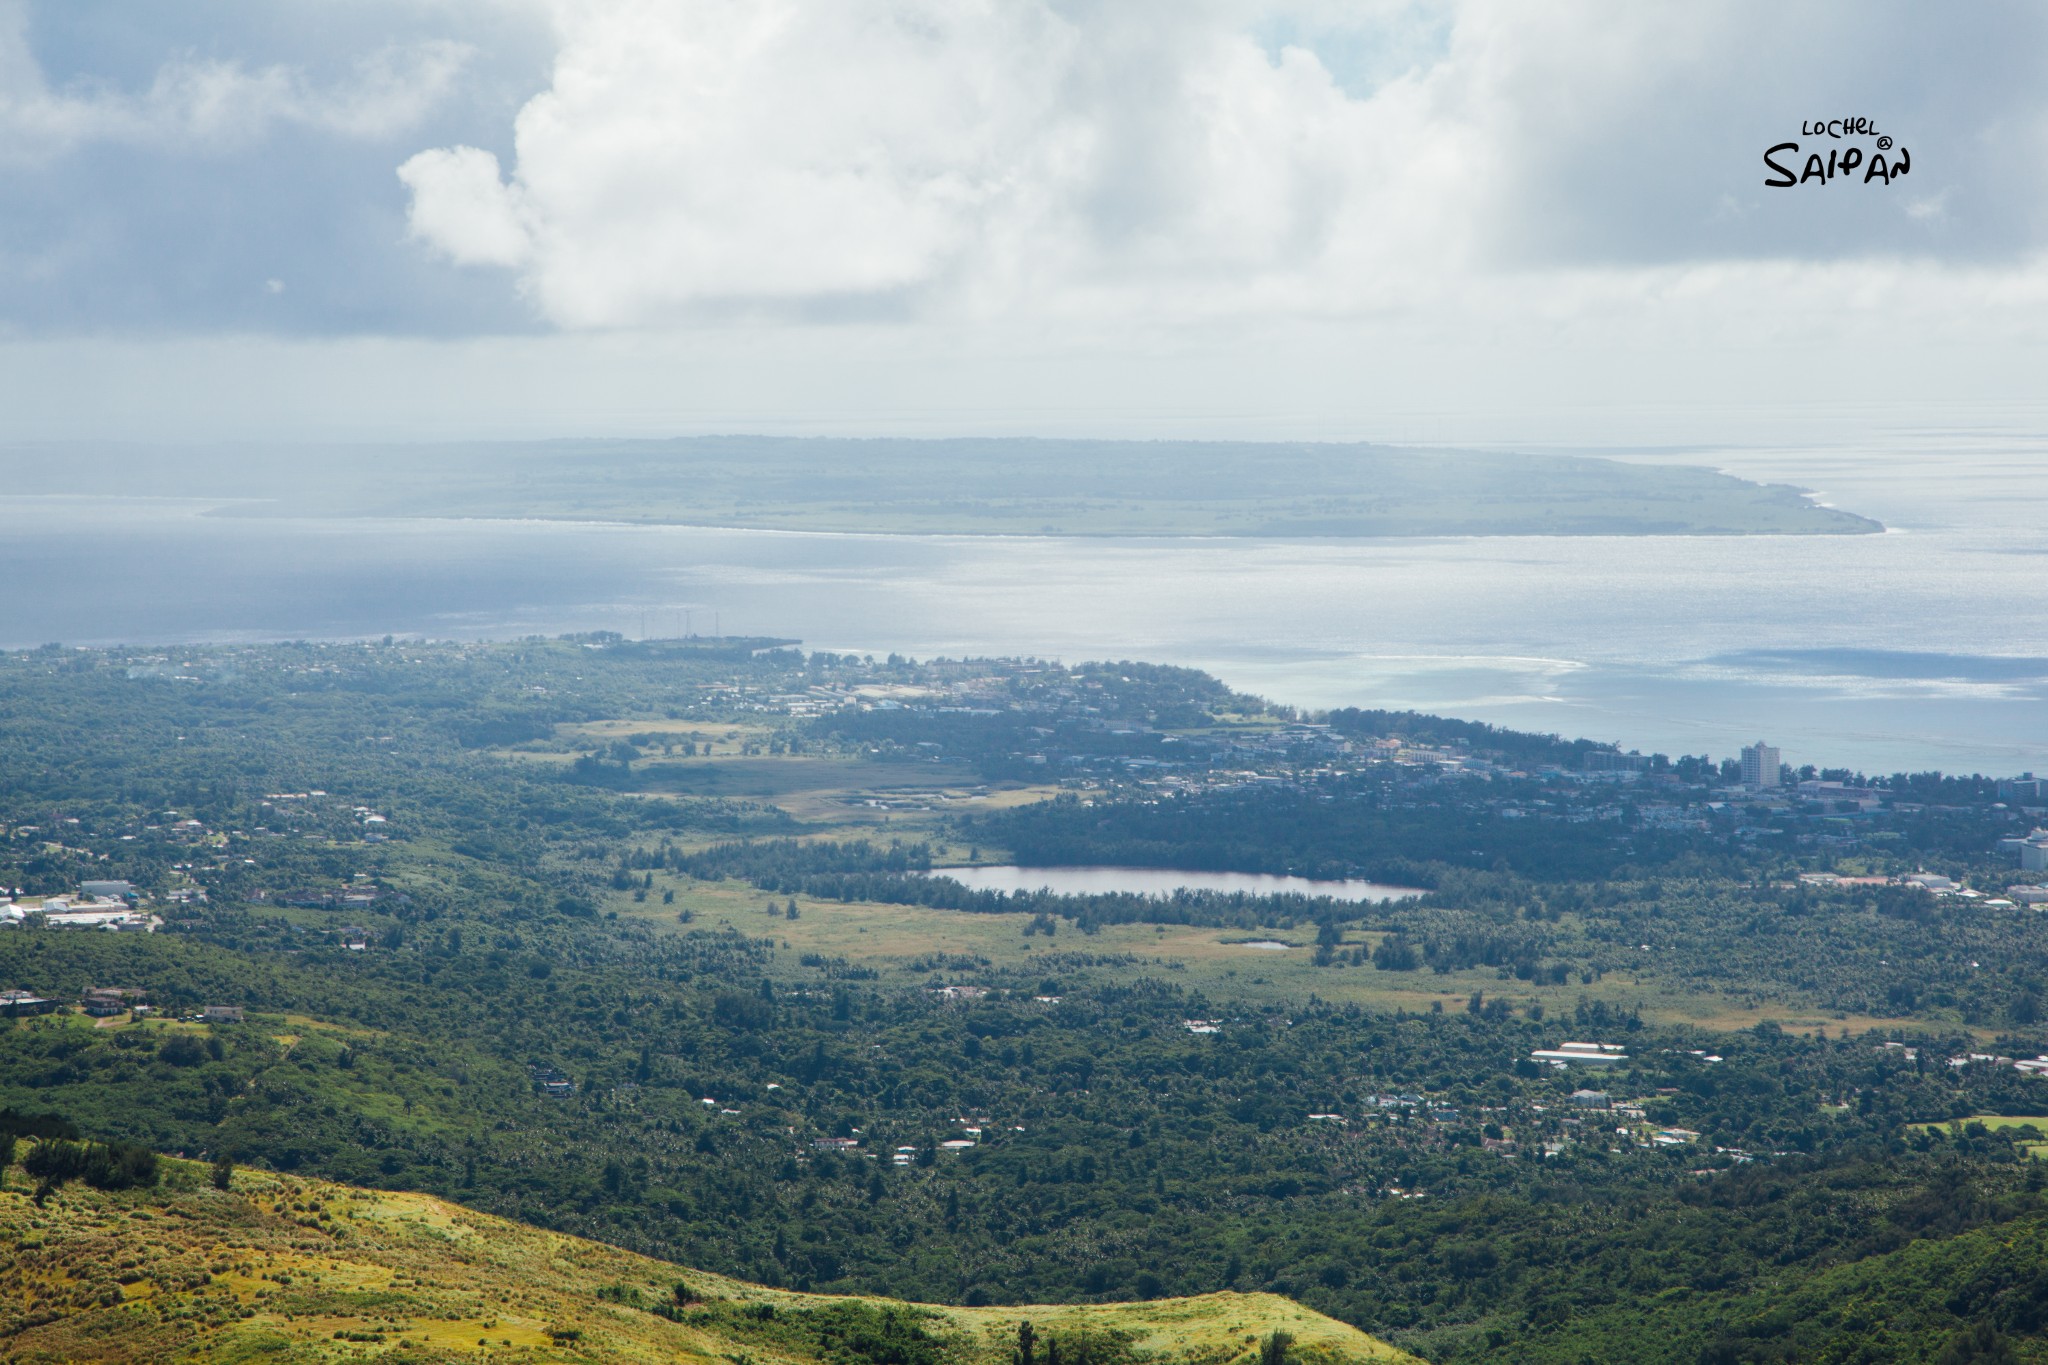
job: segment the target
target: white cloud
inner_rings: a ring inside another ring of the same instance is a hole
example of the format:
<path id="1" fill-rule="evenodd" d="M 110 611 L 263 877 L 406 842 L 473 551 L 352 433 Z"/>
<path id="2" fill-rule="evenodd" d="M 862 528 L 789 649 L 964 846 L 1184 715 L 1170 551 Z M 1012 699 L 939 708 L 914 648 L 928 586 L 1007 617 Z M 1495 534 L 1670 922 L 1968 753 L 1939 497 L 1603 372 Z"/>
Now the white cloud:
<path id="1" fill-rule="evenodd" d="M 1703 295 L 1742 311 L 1786 285 L 1822 309 L 1919 288 L 1915 277 L 1961 270 L 1965 294 L 1984 270 L 2032 279 L 2048 222 L 2048 97 L 2041 20 L 2022 7 L 1928 14 L 1898 4 L 1805 6 L 1795 15 L 1756 1 L 1681 11 L 1569 0 L 1551 4 L 1181 0 L 561 0 L 553 84 L 519 113 L 510 176 L 474 148 L 426 152 L 404 164 L 415 235 L 462 262 L 510 267 L 542 315 L 565 328 L 654 326 L 734 317 L 1139 320 L 1509 312 L 1533 323 L 1586 312 L 1695 308 Z M 1807 116 L 1873 114 L 1916 148 L 1911 185 L 1765 191 L 1761 153 Z"/>
<path id="2" fill-rule="evenodd" d="M 384 48 L 359 58 L 347 79 L 325 85 L 308 79 L 302 69 L 281 63 L 252 67 L 238 61 L 190 55 L 174 56 L 159 66 L 146 86 L 129 90 L 97 80 L 54 88 L 49 84 L 28 42 L 27 7 L 0 3 L 0 162 L 41 163 L 90 144 L 107 142 L 183 151 L 220 151 L 244 146 L 280 124 L 312 128 L 352 139 L 380 139 L 415 127 L 451 91 L 471 60 L 470 46 L 443 38 Z"/>
<path id="3" fill-rule="evenodd" d="M 620 325 L 738 309 L 797 313 L 1009 310 L 1227 281 L 1254 293 L 1307 260 L 1348 249 L 1337 234 L 1362 227 L 1382 246 L 1442 243 L 1454 223 L 1425 223 L 1397 197 L 1438 172 L 1403 133 L 1420 130 L 1419 91 L 1398 87 L 1369 104 L 1347 97 L 1316 57 L 1296 47 L 1270 57 L 1234 15 L 1216 7 L 1143 4 L 1066 10 L 1038 0 L 761 0 L 567 7 L 553 85 L 518 116 L 516 175 L 496 202 L 479 191 L 473 154 L 408 161 L 416 233 L 460 259 L 516 264 L 545 314 L 566 325 Z M 514 204 L 532 226 L 516 259 L 477 243 L 505 244 Z M 1363 223 L 1358 211 L 1376 203 L 1386 211 Z"/>
<path id="4" fill-rule="evenodd" d="M 413 192 L 408 224 L 413 235 L 438 247 L 459 265 L 519 266 L 530 258 L 532 242 L 513 191 L 501 183 L 499 161 L 491 152 L 464 146 L 420 152 L 398 168 L 399 179 Z"/>

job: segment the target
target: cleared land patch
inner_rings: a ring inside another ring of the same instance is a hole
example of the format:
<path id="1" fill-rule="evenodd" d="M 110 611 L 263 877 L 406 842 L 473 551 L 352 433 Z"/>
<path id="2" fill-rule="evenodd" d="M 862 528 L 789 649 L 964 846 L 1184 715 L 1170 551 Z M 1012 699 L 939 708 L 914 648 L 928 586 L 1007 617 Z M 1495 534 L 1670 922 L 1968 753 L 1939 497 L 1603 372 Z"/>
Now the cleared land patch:
<path id="1" fill-rule="evenodd" d="M 888 974 L 928 976 L 935 961 L 981 959 L 994 968 L 1040 970 L 1066 984 L 1152 975 L 1223 998 L 1259 1003 L 1288 1003 L 1311 997 L 1384 1011 L 1463 1010 L 1474 992 L 1522 1003 L 1533 1001 L 1565 1019 L 1580 1000 L 1599 1001 L 1619 1010 L 1639 1009 L 1646 1022 L 1690 1024 L 1735 1032 L 1768 1020 L 1796 1033 L 1856 1031 L 1896 1026 L 1898 1021 L 1830 1013 L 1794 1004 L 1742 1008 L 1711 992 L 1677 990 L 1652 978 L 1613 972 L 1594 982 L 1553 985 L 1501 979 L 1497 969 L 1389 972 L 1368 966 L 1316 967 L 1311 947 L 1261 953 L 1242 946 L 1245 939 L 1303 940 L 1303 932 L 1274 926 L 1261 930 L 1179 925 L 1109 924 L 1088 935 L 1063 922 L 1052 937 L 1024 935 L 1030 913 L 977 913 L 910 905 L 834 901 L 774 895 L 739 881 L 707 882 L 657 872 L 654 890 L 675 890 L 675 904 L 615 895 L 608 908 L 674 931 L 728 929 L 788 946 L 783 965 L 799 977 L 808 973 L 791 963 L 808 954 L 840 959 Z M 1344 946 L 1376 945 L 1382 934 L 1352 930 Z M 798 919 L 786 918 L 791 900 L 798 906 Z"/>

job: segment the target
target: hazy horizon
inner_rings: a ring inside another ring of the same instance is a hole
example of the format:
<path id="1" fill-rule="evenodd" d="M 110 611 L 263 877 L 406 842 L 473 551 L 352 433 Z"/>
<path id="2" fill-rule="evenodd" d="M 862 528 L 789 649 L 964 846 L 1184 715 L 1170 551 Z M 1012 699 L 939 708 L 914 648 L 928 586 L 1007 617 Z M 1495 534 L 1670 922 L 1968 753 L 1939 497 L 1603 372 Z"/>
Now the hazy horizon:
<path id="1" fill-rule="evenodd" d="M 1737 4 L 1683 18 L 1581 2 L 1532 8 L 1489 0 L 1284 0 L 1122 8 L 1020 0 L 976 6 L 778 3 L 752 8 L 470 0 L 255 13 L 6 0 L 0 32 L 0 439 L 332 440 L 781 432 L 1327 438 L 1433 444 L 1838 443 L 1917 426 L 2043 426 L 2048 226 L 2048 22 L 2036 8 Z M 1911 156 L 1908 176 L 1768 188 L 1764 151 L 1786 139 L 1874 155 L 1875 140 L 1803 136 L 1802 126 L 1854 114 Z"/>

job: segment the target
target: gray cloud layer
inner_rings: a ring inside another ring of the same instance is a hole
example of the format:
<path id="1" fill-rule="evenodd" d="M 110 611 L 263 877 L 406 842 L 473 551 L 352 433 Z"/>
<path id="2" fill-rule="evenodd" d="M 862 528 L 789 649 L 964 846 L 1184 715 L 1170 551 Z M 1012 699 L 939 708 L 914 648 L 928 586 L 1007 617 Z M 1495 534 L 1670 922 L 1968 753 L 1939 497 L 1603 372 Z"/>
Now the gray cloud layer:
<path id="1" fill-rule="evenodd" d="M 754 311 L 766 316 L 1245 316 L 1350 313 L 1456 304 L 1476 286 L 1544 308 L 1613 289 L 1673 284 L 1641 268 L 1874 261 L 2024 268 L 2041 249 L 2048 192 L 2048 14 L 2019 4 L 1936 10 L 1906 4 L 1673 7 L 1471 0 L 1445 5 L 1054 4 L 1052 0 L 700 0 L 680 5 L 615 2 L 562 7 L 553 83 L 520 111 L 512 164 L 462 145 L 422 153 L 402 166 L 416 236 L 457 262 L 510 268 L 541 315 L 564 327 L 660 325 Z M 1797 137 L 1803 120 L 1864 115 L 1914 153 L 1912 175 L 1895 183 L 1765 188 L 1764 148 Z"/>
<path id="2" fill-rule="evenodd" d="M 1884 330 L 2032 338 L 2048 283 L 2048 10 L 2021 3 L 1648 6 L 1585 0 L 866 0 L 315 0 L 281 6 L 0 0 L 0 327 L 27 338 L 85 331 L 461 336 L 513 332 L 867 323 L 1051 329 L 1224 328 L 1302 319 L 1472 332 L 1592 329 L 1608 345 L 1679 331 L 1712 337 Z M 1895 184 L 1765 189 L 1761 152 L 1812 118 L 1866 114 L 1913 152 L 1913 173 Z"/>
<path id="3" fill-rule="evenodd" d="M 536 18 L 461 6 L 321 2 L 273 7 L 218 3 L 145 6 L 98 0 L 37 4 L 0 0 L 0 314 L 0 326 L 22 336 L 96 330 L 456 333 L 532 326 L 532 316 L 501 282 L 450 271 L 407 242 L 404 199 L 390 169 L 425 141 L 453 139 L 505 146 L 512 113 L 547 77 L 548 31 Z"/>

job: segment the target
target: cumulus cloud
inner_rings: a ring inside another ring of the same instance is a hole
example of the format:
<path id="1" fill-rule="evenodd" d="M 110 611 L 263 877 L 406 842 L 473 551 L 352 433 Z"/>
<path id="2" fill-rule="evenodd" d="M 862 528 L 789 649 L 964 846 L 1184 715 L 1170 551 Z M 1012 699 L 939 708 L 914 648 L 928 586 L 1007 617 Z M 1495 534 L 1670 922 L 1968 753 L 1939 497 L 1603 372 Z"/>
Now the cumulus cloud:
<path id="1" fill-rule="evenodd" d="M 513 191 L 503 184 L 497 156 L 475 147 L 458 146 L 418 153 L 399 168 L 399 178 L 413 194 L 409 225 L 414 236 L 435 244 L 459 265 L 518 266 L 530 258 L 532 243 Z"/>
<path id="2" fill-rule="evenodd" d="M 800 314 L 971 306 L 1000 309 L 1054 290 L 1084 295 L 1228 276 L 1246 285 L 1326 250 L 1368 181 L 1391 197 L 1418 174 L 1417 163 L 1377 139 L 1368 111 L 1399 124 L 1398 93 L 1376 109 L 1346 96 L 1315 56 L 1295 46 L 1270 54 L 1224 10 L 1144 3 L 1073 11 L 1036 0 L 763 0 L 627 3 L 566 9 L 553 86 L 518 115 L 516 172 L 494 197 L 479 182 L 480 159 L 459 149 L 407 162 L 415 233 L 458 259 L 516 265 L 545 313 L 568 326 L 644 322 L 698 311 L 769 306 Z M 1380 240 L 1429 231 L 1411 214 L 1387 213 L 1373 230 Z"/>
<path id="3" fill-rule="evenodd" d="M 552 84 L 518 113 L 513 166 L 466 147 L 424 152 L 404 164 L 413 235 L 460 262 L 510 268 L 543 316 L 565 327 L 640 326 L 744 314 L 797 318 L 1347 315 L 1512 297 L 1532 308 L 1698 290 L 1774 287 L 1787 263 L 1879 262 L 1856 276 L 1867 289 L 1904 259 L 1958 269 L 2033 268 L 2048 227 L 2048 14 L 2023 4 L 1928 12 L 1902 3 L 1637 7 L 1577 0 L 1534 6 L 1512 0 L 1244 0 L 562 0 Z M 1766 191 L 1760 153 L 1813 117 L 1872 115 L 1915 151 L 1911 185 Z"/>
<path id="4" fill-rule="evenodd" d="M 306 127 L 353 139 L 377 139 L 412 129 L 449 93 L 468 65 L 473 50 L 466 44 L 443 38 L 388 47 L 361 56 L 346 79 L 325 84 L 311 81 L 299 67 L 283 64 L 252 66 L 236 60 L 185 55 L 163 61 L 146 85 L 129 89 L 103 81 L 85 81 L 53 89 L 30 47 L 26 6 L 0 5 L 0 162 L 39 164 L 97 142 L 170 150 L 221 151 L 246 145 L 279 124 Z"/>

